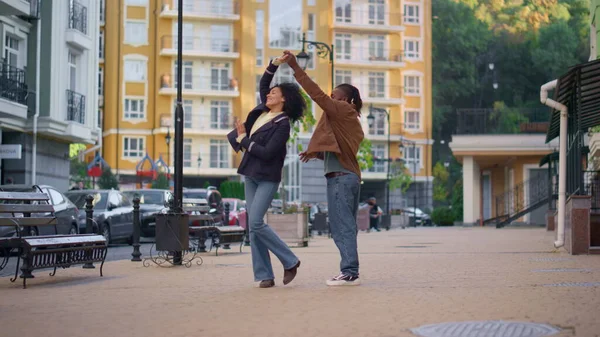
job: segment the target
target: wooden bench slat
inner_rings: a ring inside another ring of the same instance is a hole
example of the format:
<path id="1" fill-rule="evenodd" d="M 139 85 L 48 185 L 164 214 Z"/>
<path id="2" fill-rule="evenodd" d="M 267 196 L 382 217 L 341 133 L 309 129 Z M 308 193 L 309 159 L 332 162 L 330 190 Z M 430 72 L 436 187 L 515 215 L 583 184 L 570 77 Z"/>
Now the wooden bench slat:
<path id="1" fill-rule="evenodd" d="M 209 206 L 184 206 L 183 209 L 184 211 L 189 212 L 198 211 L 203 212 L 207 212 L 211 209 L 210 208 Z"/>
<path id="2" fill-rule="evenodd" d="M 221 232 L 229 233 L 232 232 L 245 232 L 245 230 L 243 227 L 239 226 L 218 226 L 217 229 Z"/>
<path id="3" fill-rule="evenodd" d="M 41 213 L 54 212 L 53 206 L 49 204 L 40 204 L 36 205 L 30 204 L 0 204 L 0 213 Z"/>
<path id="4" fill-rule="evenodd" d="M 15 226 L 17 222 L 21 226 L 39 226 L 54 225 L 58 222 L 55 217 L 13 217 L 9 218 L 5 217 L 0 217 L 0 226 Z M 11 219 L 14 220 L 16 221 L 11 221 Z"/>
<path id="5" fill-rule="evenodd" d="M 0 192 L 0 200 L 15 201 L 48 201 L 49 197 L 45 193 L 35 192 Z"/>
<path id="6" fill-rule="evenodd" d="M 34 247 L 45 246 L 43 247 L 62 245 L 80 244 L 91 243 L 106 243 L 105 238 L 101 235 L 72 235 L 74 236 L 54 237 L 28 237 L 23 239 L 30 247 Z"/>

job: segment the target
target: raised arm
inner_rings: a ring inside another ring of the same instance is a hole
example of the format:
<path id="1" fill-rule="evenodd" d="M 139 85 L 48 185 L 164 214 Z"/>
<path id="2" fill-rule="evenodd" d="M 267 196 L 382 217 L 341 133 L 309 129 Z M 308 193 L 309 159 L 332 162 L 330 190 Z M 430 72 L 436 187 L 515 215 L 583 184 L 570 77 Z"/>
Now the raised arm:
<path id="1" fill-rule="evenodd" d="M 259 88 L 261 103 L 264 104 L 266 103 L 266 97 L 270 90 L 270 85 L 275 73 L 279 67 L 279 63 L 275 64 L 271 60 L 268 66 L 262 76 L 259 84 Z"/>

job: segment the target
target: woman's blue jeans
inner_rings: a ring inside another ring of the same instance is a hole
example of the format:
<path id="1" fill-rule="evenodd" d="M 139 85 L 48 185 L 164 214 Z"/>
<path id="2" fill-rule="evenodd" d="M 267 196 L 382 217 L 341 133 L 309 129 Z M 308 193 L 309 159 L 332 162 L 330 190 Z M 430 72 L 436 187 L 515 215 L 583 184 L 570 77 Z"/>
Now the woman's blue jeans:
<path id="1" fill-rule="evenodd" d="M 296 265 L 299 260 L 291 250 L 269 226 L 264 221 L 264 217 L 269 207 L 278 188 L 279 183 L 268 181 L 263 181 L 250 177 L 245 177 L 245 193 L 248 216 L 248 225 L 250 229 L 251 250 L 254 275 L 255 281 L 274 280 L 274 276 L 269 253 L 270 250 L 281 262 L 285 269 L 290 269 Z"/>

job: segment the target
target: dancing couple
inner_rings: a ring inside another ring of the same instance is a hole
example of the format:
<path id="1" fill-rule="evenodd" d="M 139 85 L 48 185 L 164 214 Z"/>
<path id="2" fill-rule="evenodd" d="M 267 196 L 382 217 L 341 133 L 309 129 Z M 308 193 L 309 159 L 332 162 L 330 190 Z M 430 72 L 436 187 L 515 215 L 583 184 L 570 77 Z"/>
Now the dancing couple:
<path id="1" fill-rule="evenodd" d="M 329 218 L 332 236 L 341 254 L 340 274 L 326 281 L 328 286 L 360 285 L 356 217 L 358 208 L 361 174 L 357 159 L 358 148 L 364 136 L 359 118 L 362 102 L 358 89 L 349 84 L 341 84 L 328 96 L 307 75 L 298 64 L 294 55 L 286 50 L 283 55 L 270 62 L 259 83 L 261 103 L 249 113 L 245 123 L 236 122 L 235 129 L 228 134 L 228 139 L 235 152 L 243 151 L 244 155 L 237 172 L 245 177 L 245 193 L 250 234 L 254 278 L 261 288 L 269 288 L 276 285 L 269 252 L 275 254 L 284 267 L 283 284 L 287 285 L 295 278 L 301 261 L 263 220 L 280 183 L 286 154 L 286 145 L 290 135 L 291 125 L 302 117 L 307 105 L 298 86 L 293 83 L 280 83 L 270 88 L 270 84 L 279 66 L 286 62 L 294 71 L 295 79 L 306 92 L 324 111 L 305 152 L 300 153 L 300 160 L 305 163 L 314 159 L 324 160 L 324 174 L 327 180 L 327 194 Z"/>

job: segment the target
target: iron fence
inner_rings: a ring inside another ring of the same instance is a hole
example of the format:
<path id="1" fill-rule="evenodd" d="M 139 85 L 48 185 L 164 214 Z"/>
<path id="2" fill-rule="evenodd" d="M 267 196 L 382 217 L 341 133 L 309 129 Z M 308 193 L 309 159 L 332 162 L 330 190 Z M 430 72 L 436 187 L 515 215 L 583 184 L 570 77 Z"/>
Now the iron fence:
<path id="1" fill-rule="evenodd" d="M 83 34 L 87 34 L 87 9 L 88 8 L 76 1 L 73 1 L 70 6 L 69 15 L 69 29 L 75 29 L 83 33 Z"/>
<path id="2" fill-rule="evenodd" d="M 66 90 L 67 96 L 67 120 L 77 122 L 85 125 L 85 111 L 86 105 L 85 96 L 71 90 Z"/>
<path id="3" fill-rule="evenodd" d="M 26 75 L 25 71 L 9 64 L 5 62 L 0 62 L 0 97 L 20 104 L 27 105 L 28 89 L 26 82 Z"/>
<path id="4" fill-rule="evenodd" d="M 583 171 L 584 189 L 583 194 L 591 197 L 591 211 L 600 211 L 600 171 Z"/>
<path id="5" fill-rule="evenodd" d="M 457 135 L 478 134 L 544 134 L 548 131 L 550 114 L 549 110 L 545 108 L 519 109 L 506 108 L 500 109 L 479 108 L 475 109 L 457 109 Z"/>

